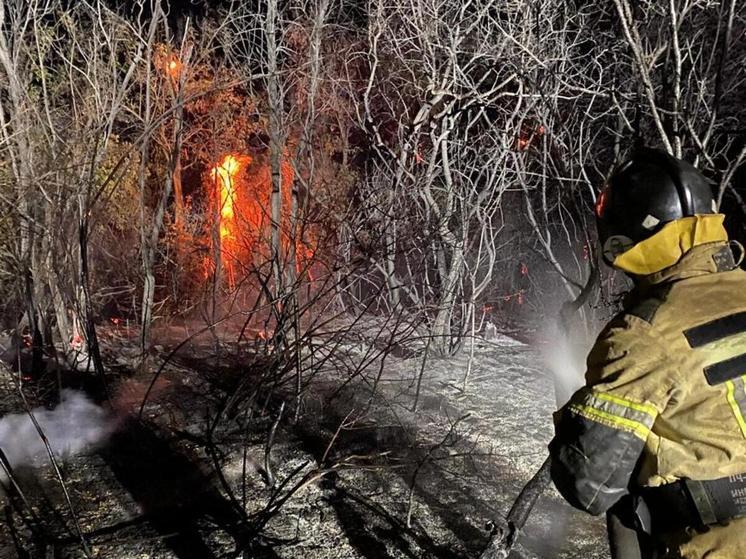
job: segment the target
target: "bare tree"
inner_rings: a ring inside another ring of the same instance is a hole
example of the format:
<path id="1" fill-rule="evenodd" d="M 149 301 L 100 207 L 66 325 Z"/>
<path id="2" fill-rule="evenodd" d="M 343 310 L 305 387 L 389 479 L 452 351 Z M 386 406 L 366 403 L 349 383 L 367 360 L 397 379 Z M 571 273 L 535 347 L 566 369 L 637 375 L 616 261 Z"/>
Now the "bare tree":
<path id="1" fill-rule="evenodd" d="M 140 29 L 131 26 L 99 2 L 82 4 L 67 9 L 58 2 L 17 2 L 3 5 L 2 17 L 7 19 L 0 51 L 11 105 L 2 114 L 5 153 L 13 164 L 15 193 L 5 201 L 18 221 L 18 243 L 13 258 L 23 272 L 28 322 L 36 348 L 40 347 L 42 331 L 48 348 L 54 344 L 50 336 L 53 328 L 63 351 L 92 356 L 97 369 L 101 369 L 96 348 L 88 248 L 102 213 L 94 210 L 103 206 L 126 175 L 125 163 L 132 160 L 132 150 L 121 150 L 118 161 L 112 161 L 111 150 L 118 145 L 115 131 L 133 88 L 142 50 Z M 118 66 L 120 55 L 131 62 L 123 69 Z"/>

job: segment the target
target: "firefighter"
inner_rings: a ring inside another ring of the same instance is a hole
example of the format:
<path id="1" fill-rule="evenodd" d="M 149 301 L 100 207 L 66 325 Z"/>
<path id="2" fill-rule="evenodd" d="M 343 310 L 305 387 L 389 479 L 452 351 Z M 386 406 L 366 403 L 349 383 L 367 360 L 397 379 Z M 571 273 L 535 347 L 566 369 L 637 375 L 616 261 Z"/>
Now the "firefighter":
<path id="1" fill-rule="evenodd" d="M 588 357 L 585 384 L 555 416 L 556 435 L 550 444 L 551 474 L 556 487 L 570 504 L 595 516 L 606 512 L 613 557 L 738 559 L 746 557 L 746 273 L 738 267 L 744 248 L 727 238 L 722 214 L 717 213 L 709 182 L 694 167 L 659 150 L 641 149 L 615 172 L 599 197 L 596 212 L 604 261 L 629 275 L 634 284 L 622 310 L 602 331 Z"/>

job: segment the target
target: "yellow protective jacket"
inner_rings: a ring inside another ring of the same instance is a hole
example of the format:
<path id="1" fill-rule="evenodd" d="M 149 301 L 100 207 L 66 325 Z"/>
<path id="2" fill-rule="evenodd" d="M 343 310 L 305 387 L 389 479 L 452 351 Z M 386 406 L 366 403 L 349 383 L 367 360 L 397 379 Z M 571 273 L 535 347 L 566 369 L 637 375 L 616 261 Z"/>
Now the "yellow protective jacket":
<path id="1" fill-rule="evenodd" d="M 629 296 L 624 310 L 605 327 L 588 357 L 585 386 L 555 415 L 556 435 L 550 445 L 552 477 L 558 489 L 571 504 L 592 514 L 601 514 L 636 487 L 657 486 L 681 479 L 710 480 L 746 472 L 746 273 L 737 267 L 722 224 L 723 215 L 689 217 L 666 225 L 662 231 L 618 257 L 614 264 L 636 278 L 636 286 Z M 665 536 L 671 557 L 700 558 L 746 558 L 746 536 L 738 534 L 746 528 L 746 518 L 727 524 Z"/>

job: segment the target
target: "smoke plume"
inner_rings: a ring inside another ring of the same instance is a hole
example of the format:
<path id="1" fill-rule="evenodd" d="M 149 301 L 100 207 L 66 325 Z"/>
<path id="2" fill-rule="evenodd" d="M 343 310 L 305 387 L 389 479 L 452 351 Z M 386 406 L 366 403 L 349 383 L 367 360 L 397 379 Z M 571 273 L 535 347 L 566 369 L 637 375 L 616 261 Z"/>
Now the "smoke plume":
<path id="1" fill-rule="evenodd" d="M 56 457 L 65 457 L 77 454 L 103 442 L 115 429 L 116 421 L 106 410 L 93 403 L 81 393 L 68 389 L 61 391 L 61 401 L 58 406 L 51 410 L 42 407 L 31 410 L 47 440 Z M 10 414 L 0 418 L 0 446 L 13 468 L 38 465 L 49 459 L 47 450 L 36 427 L 27 413 Z M 0 481 L 8 481 L 4 469 L 0 467 Z"/>

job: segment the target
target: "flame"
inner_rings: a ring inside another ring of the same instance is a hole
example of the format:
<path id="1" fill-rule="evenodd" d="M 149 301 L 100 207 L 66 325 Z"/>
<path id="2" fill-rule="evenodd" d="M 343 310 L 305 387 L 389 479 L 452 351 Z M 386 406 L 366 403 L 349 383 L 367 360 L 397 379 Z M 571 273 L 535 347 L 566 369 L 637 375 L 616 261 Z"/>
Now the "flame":
<path id="1" fill-rule="evenodd" d="M 203 260 L 203 273 L 205 280 L 217 273 L 220 267 L 226 272 L 225 279 L 232 288 L 235 284 L 235 272 L 247 263 L 270 257 L 271 220 L 269 214 L 272 198 L 272 182 L 270 165 L 266 162 L 254 162 L 250 155 L 237 152 L 225 154 L 216 161 L 205 176 L 205 186 L 211 193 L 210 198 L 213 202 L 215 242 L 216 246 L 215 258 L 209 257 Z M 290 228 L 291 220 L 293 169 L 288 157 L 282 161 L 281 168 L 283 191 L 281 226 L 281 239 L 283 258 L 290 253 L 290 245 L 294 242 L 296 274 L 304 273 L 313 281 L 310 265 L 315 259 L 317 243 L 309 231 L 293 233 Z"/>
<path id="2" fill-rule="evenodd" d="M 524 123 L 519 133 L 516 144 L 517 149 L 521 151 L 527 150 L 533 143 L 533 142 L 541 137 L 545 134 L 545 128 L 542 124 L 537 127 L 530 127 Z"/>
<path id="3" fill-rule="evenodd" d="M 236 256 L 237 243 L 236 204 L 236 180 L 241 164 L 237 156 L 229 154 L 224 157 L 223 161 L 212 168 L 210 175 L 217 187 L 216 198 L 219 202 L 219 223 L 220 249 L 221 259 L 227 272 L 229 285 L 234 285 L 233 260 Z"/>
<path id="4" fill-rule="evenodd" d="M 240 164 L 237 158 L 232 155 L 227 155 L 221 164 L 217 165 L 212 169 L 211 174 L 219 189 L 218 193 L 220 202 L 220 226 L 219 228 L 221 241 L 235 238 L 234 227 L 235 213 L 234 209 L 236 197 L 235 186 L 235 178 L 240 168 Z"/>

